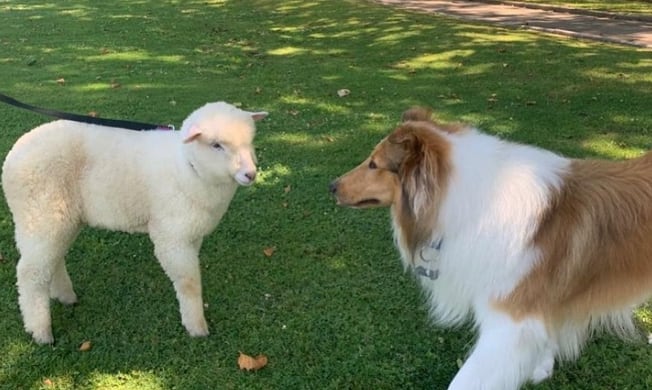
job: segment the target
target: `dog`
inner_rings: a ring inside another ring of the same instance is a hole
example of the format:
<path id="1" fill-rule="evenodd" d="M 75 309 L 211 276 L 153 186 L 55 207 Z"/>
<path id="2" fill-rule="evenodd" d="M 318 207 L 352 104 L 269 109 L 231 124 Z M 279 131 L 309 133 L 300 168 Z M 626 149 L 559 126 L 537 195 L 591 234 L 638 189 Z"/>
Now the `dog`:
<path id="1" fill-rule="evenodd" d="M 331 183 L 329 188 L 339 205 L 356 208 L 389 207 L 396 245 L 406 268 L 412 270 L 426 292 L 432 318 L 441 325 L 456 325 L 471 319 L 478 333 L 478 340 L 465 362 L 450 384 L 449 389 L 517 389 L 528 382 L 539 383 L 552 375 L 556 359 L 575 359 L 594 330 L 608 330 L 626 339 L 637 336 L 631 310 L 652 296 L 652 152 L 628 161 L 570 159 L 540 148 L 505 141 L 465 124 L 445 124 L 433 119 L 430 109 L 415 107 L 403 113 L 402 123 L 377 145 L 369 157 L 358 166 Z"/>

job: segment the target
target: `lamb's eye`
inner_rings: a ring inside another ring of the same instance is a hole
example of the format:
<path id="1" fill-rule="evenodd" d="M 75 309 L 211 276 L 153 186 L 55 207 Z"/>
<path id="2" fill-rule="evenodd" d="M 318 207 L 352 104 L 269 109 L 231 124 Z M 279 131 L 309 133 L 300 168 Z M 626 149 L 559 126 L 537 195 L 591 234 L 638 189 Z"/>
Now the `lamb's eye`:
<path id="1" fill-rule="evenodd" d="M 377 169 L 377 167 L 376 163 L 372 160 L 372 162 L 371 160 L 368 167 L 370 168 L 368 169 Z"/>
<path id="2" fill-rule="evenodd" d="M 223 149 L 223 146 L 219 143 L 216 142 L 211 145 L 214 149 L 221 150 Z"/>

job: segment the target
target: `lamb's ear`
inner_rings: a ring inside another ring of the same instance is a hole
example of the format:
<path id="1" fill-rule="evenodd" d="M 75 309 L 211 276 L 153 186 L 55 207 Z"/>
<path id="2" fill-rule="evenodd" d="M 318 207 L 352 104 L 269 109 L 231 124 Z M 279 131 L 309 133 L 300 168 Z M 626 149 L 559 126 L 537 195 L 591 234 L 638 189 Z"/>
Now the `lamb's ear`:
<path id="1" fill-rule="evenodd" d="M 189 143 L 193 141 L 201 135 L 201 130 L 199 126 L 195 124 L 191 126 L 188 130 L 188 131 L 183 140 L 183 143 Z"/>
<path id="2" fill-rule="evenodd" d="M 432 111 L 430 108 L 420 107 L 412 107 L 407 110 L 403 113 L 401 118 L 403 122 L 410 121 L 430 121 L 432 117 Z"/>
<path id="3" fill-rule="evenodd" d="M 254 121 L 259 121 L 267 117 L 268 116 L 268 112 L 262 111 L 260 112 L 251 112 L 249 113 Z"/>

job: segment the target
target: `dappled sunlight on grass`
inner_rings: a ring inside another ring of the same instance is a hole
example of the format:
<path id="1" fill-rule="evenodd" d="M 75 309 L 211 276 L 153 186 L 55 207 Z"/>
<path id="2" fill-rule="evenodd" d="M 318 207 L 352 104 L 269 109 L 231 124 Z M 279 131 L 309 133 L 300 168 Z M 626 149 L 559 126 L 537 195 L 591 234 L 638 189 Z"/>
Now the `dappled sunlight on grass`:
<path id="1" fill-rule="evenodd" d="M 402 41 L 406 39 L 420 36 L 422 33 L 417 30 L 407 30 L 403 28 L 395 28 L 391 29 L 383 30 L 383 35 L 376 39 L 377 43 L 398 42 Z M 394 30 L 396 31 L 389 31 Z"/>
<path id="2" fill-rule="evenodd" d="M 10 373 L 4 371 L 10 368 L 17 362 L 22 360 L 24 355 L 28 354 L 33 352 L 34 347 L 30 343 L 26 343 L 14 340 L 7 344 L 2 347 L 0 354 L 2 357 L 3 361 L 0 365 L 0 383 L 4 382 L 3 381 L 3 377 Z"/>
<path id="3" fill-rule="evenodd" d="M 86 83 L 82 85 L 75 86 L 71 86 L 68 88 L 72 88 L 77 91 L 82 92 L 94 92 L 115 89 L 111 82 L 105 80 L 92 83 Z M 162 87 L 158 85 L 145 83 L 136 83 L 127 87 L 135 90 L 139 89 L 143 89 L 154 90 Z"/>
<path id="4" fill-rule="evenodd" d="M 286 165 L 279 163 L 277 163 L 270 166 L 265 167 L 259 170 L 256 180 L 256 186 L 261 185 L 270 186 L 275 185 L 281 183 L 283 178 L 289 177 L 292 173 L 291 168 Z"/>
<path id="5" fill-rule="evenodd" d="M 293 46 L 286 46 L 267 51 L 267 54 L 274 56 L 292 56 L 309 54 L 314 55 L 327 55 L 332 56 L 345 54 L 345 50 L 332 49 L 324 50 L 314 49 L 310 50 L 306 48 L 299 47 Z"/>
<path id="6" fill-rule="evenodd" d="M 286 104 L 296 106 L 308 106 L 320 109 L 328 113 L 341 115 L 349 113 L 349 109 L 341 105 L 327 102 L 320 102 L 315 100 L 300 96 L 294 95 L 285 95 L 280 98 L 280 101 Z M 333 93 L 337 93 L 334 90 Z"/>
<path id="7" fill-rule="evenodd" d="M 127 373 L 108 374 L 100 373 L 92 374 L 89 381 L 91 390 L 92 389 L 133 390 L 150 390 L 163 389 L 167 388 L 164 381 L 154 374 L 149 372 L 134 370 Z"/>
<path id="8" fill-rule="evenodd" d="M 628 145 L 628 144 L 619 140 L 619 134 L 615 133 L 606 133 L 593 135 L 582 142 L 582 147 L 598 155 L 604 156 L 605 158 L 620 159 L 637 157 L 644 153 L 645 149 Z"/>
<path id="9" fill-rule="evenodd" d="M 117 61 L 115 60 L 124 61 L 154 61 L 165 63 L 181 63 L 184 59 L 184 57 L 179 55 L 159 55 L 143 51 L 124 51 L 122 52 L 110 52 L 101 55 L 85 56 L 85 60 L 92 61 Z"/>
<path id="10" fill-rule="evenodd" d="M 276 8 L 277 11 L 288 12 L 292 11 L 293 12 L 299 10 L 304 10 L 313 8 L 318 6 L 321 4 L 318 2 L 310 2 L 298 0 L 292 1 L 284 1 L 281 5 Z"/>
<path id="11" fill-rule="evenodd" d="M 333 270 L 341 270 L 346 268 L 349 267 L 348 261 L 347 260 L 343 258 L 338 256 L 339 257 L 332 257 L 328 259 L 327 263 L 329 267 Z"/>
<path id="12" fill-rule="evenodd" d="M 588 70 L 584 73 L 586 77 L 597 80 L 608 81 L 614 81 L 622 83 L 635 85 L 642 82 L 650 84 L 652 87 L 652 72 L 648 72 L 647 74 L 640 72 L 640 66 L 647 66 L 640 64 L 628 64 L 622 63 L 614 67 L 595 67 Z M 648 64 L 652 71 L 652 61 L 642 61 Z M 628 72 L 628 69 L 636 69 L 636 72 Z"/>
<path id="13" fill-rule="evenodd" d="M 499 31 L 487 32 L 462 31 L 456 34 L 457 37 L 465 38 L 464 45 L 475 45 L 480 44 L 485 45 L 489 43 L 493 44 L 500 43 L 530 42 L 532 38 L 528 32 L 522 31 L 514 32 L 516 31 L 508 30 L 503 31 L 497 30 Z"/>
<path id="14" fill-rule="evenodd" d="M 335 136 L 321 135 L 316 136 L 307 132 L 294 132 L 292 133 L 285 133 L 277 134 L 268 138 L 269 141 L 285 145 L 290 147 L 294 146 L 306 148 L 306 147 L 315 148 L 328 146 L 340 138 Z"/>
<path id="15" fill-rule="evenodd" d="M 473 50 L 451 50 L 446 52 L 424 54 L 408 59 L 403 60 L 395 65 L 396 68 L 429 69 L 436 69 L 459 68 L 463 65 L 462 63 L 463 59 L 475 54 Z M 477 65 L 473 68 L 478 68 L 472 72 L 474 73 L 479 73 L 487 70 L 487 66 L 491 66 L 491 64 L 484 64 L 480 65 Z M 464 70 L 468 72 L 468 68 Z"/>
<path id="16" fill-rule="evenodd" d="M 307 49 L 303 48 L 288 46 L 284 47 L 271 50 L 268 51 L 268 54 L 278 56 L 287 56 L 301 54 L 305 54 L 307 51 Z"/>
<path id="17" fill-rule="evenodd" d="M 6 2 L 6 5 L 0 4 L 0 9 L 11 11 L 25 11 L 48 10 L 57 9 L 58 7 L 55 3 L 44 4 L 32 4 L 28 5 L 23 3 L 24 4 L 11 4 L 8 2 Z"/>
<path id="18" fill-rule="evenodd" d="M 643 326 L 648 332 L 652 332 L 652 301 L 641 307 L 635 311 L 635 317 L 641 326 Z"/>
<path id="19" fill-rule="evenodd" d="M 636 127 L 637 123 L 641 122 L 641 119 L 642 118 L 630 115 L 614 114 L 611 119 L 615 126 L 626 127 Z M 647 128 L 639 127 L 637 137 L 639 138 L 637 141 L 645 144 L 649 142 L 650 138 L 649 136 L 652 131 L 652 128 Z M 645 126 L 642 122 L 640 126 Z M 643 112 L 642 115 L 646 115 Z"/>

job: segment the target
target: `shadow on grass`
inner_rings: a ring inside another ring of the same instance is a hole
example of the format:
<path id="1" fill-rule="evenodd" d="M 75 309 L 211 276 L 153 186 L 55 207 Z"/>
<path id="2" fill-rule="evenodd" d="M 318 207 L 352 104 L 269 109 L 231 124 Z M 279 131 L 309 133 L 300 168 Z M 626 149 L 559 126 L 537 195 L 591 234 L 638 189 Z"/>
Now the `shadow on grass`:
<path id="1" fill-rule="evenodd" d="M 236 102 L 247 108 L 269 110 L 271 117 L 260 123 L 257 144 L 262 178 L 256 187 L 240 190 L 218 230 L 206 240 L 201 254 L 207 315 L 213 334 L 207 339 L 192 340 L 182 331 L 173 289 L 154 259 L 146 237 L 87 230 L 69 255 L 69 269 L 82 302 L 75 308 L 53 307 L 55 347 L 37 347 L 28 343 L 20 322 L 14 289 L 2 291 L 0 350 L 0 382 L 36 389 L 48 377 L 62 388 L 92 388 L 108 381 L 138 384 L 146 388 L 442 388 L 450 381 L 472 340 L 465 331 L 445 331 L 430 327 L 416 285 L 401 270 L 392 242 L 387 213 L 381 209 L 364 212 L 336 208 L 325 189 L 330 180 L 360 162 L 397 121 L 404 108 L 416 104 L 433 106 L 444 120 L 467 120 L 508 139 L 535 144 L 573 156 L 624 157 L 651 147 L 649 105 L 652 100 L 652 64 L 648 53 L 619 47 L 562 40 L 398 11 L 354 1 L 137 1 L 127 5 L 75 0 L 37 5 L 27 2 L 0 3 L 3 24 L 0 28 L 0 72 L 4 77 L 0 89 L 33 104 L 79 112 L 95 111 L 102 116 L 178 124 L 191 110 L 212 99 Z M 593 345 L 579 363 L 564 367 L 549 386 L 573 385 L 580 370 L 583 383 L 599 383 L 598 388 L 617 388 L 637 371 L 646 372 L 651 352 L 637 345 L 621 362 L 625 366 L 613 377 L 592 364 L 605 349 L 626 349 L 616 342 L 606 341 Z M 2 105 L 4 139 L 0 143 L 0 156 L 4 156 L 20 133 L 46 120 Z M 15 254 L 9 215 L 4 202 L 0 202 L 0 237 L 5 259 L 0 265 L 0 283 L 14 285 Z M 235 370 L 237 351 L 270 354 L 270 368 L 252 376 Z M 87 354 L 77 353 L 77 345 L 88 338 L 96 346 Z M 262 249 L 274 246 L 277 252 L 268 259 Z M 347 88 L 352 94 L 339 98 L 337 90 Z"/>

